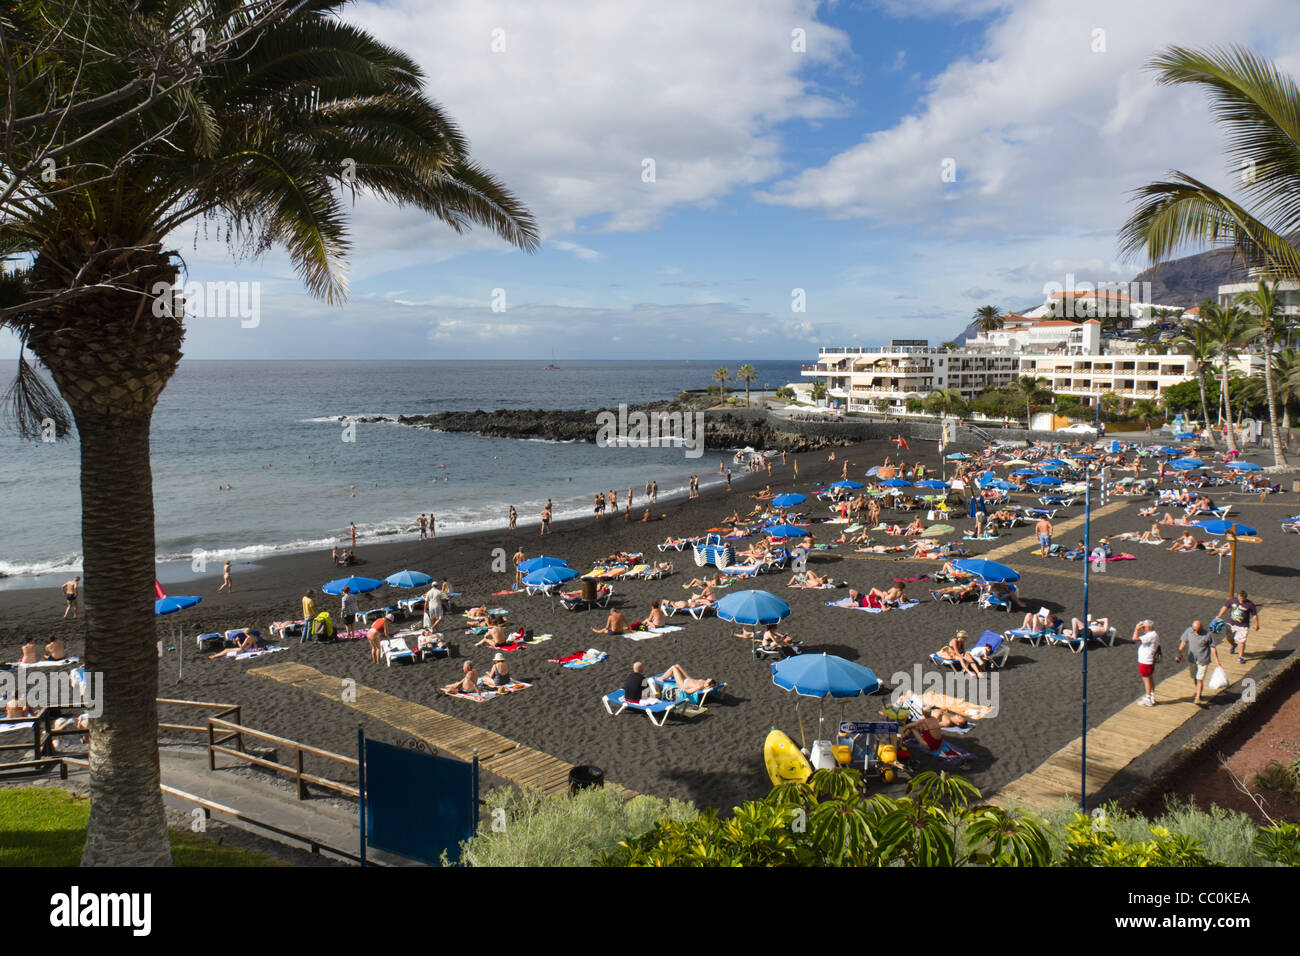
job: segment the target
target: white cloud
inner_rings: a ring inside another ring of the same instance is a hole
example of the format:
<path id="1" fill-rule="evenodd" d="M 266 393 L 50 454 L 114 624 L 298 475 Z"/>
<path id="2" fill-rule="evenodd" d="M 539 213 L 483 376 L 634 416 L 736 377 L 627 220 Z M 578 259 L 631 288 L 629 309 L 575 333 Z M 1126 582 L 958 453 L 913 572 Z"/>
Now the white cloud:
<path id="1" fill-rule="evenodd" d="M 874 132 L 826 162 L 775 184 L 761 195 L 767 202 L 820 212 L 834 218 L 862 218 L 884 226 L 903 225 L 937 235 L 1033 236 L 1085 229 L 1115 232 L 1128 212 L 1128 191 L 1178 167 L 1218 182 L 1223 165 L 1221 140 L 1200 90 L 1159 88 L 1145 63 L 1170 42 L 1200 47 L 1232 41 L 1285 49 L 1281 39 L 1300 30 L 1300 7 L 1255 0 L 1224 5 L 1218 0 L 1096 0 L 1086 5 L 1069 5 L 1049 0 L 983 4 L 982 12 L 996 11 L 977 55 L 956 60 L 932 80 L 916 111 L 891 127 Z M 954 15 L 966 5 L 932 0 L 921 7 L 927 15 Z M 956 161 L 956 182 L 944 182 L 940 166 L 946 157 Z M 1093 52 L 1095 30 L 1105 30 L 1105 53 Z"/>
<path id="2" fill-rule="evenodd" d="M 551 240 L 550 245 L 563 251 L 571 252 L 582 262 L 595 263 L 601 261 L 601 254 L 595 250 L 570 241 L 560 240 Z"/>

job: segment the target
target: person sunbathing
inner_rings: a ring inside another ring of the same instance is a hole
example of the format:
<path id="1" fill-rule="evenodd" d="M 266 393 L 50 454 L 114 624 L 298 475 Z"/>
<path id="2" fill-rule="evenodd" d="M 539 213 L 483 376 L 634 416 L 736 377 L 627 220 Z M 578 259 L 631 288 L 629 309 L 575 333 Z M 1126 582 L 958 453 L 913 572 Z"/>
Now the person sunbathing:
<path id="1" fill-rule="evenodd" d="M 924 525 L 919 515 L 901 532 L 905 536 L 914 536 L 922 534 L 925 529 Z"/>
<path id="2" fill-rule="evenodd" d="M 1226 556 L 1231 554 L 1232 550 L 1232 546 L 1230 542 L 1226 540 L 1210 540 L 1204 543 L 1203 548 L 1206 551 L 1217 556 Z"/>
<path id="3" fill-rule="evenodd" d="M 694 608 L 708 605 L 714 603 L 716 599 L 711 586 L 706 585 L 701 592 L 691 596 L 688 600 L 670 602 L 675 609 Z"/>
<path id="4" fill-rule="evenodd" d="M 5 703 L 5 711 L 4 716 L 10 718 L 19 718 L 33 716 L 34 712 L 24 697 L 16 697 L 9 700 Z"/>
<path id="5" fill-rule="evenodd" d="M 417 649 L 422 650 L 440 650 L 446 648 L 446 643 L 443 635 L 428 628 L 424 628 L 417 637 Z"/>
<path id="6" fill-rule="evenodd" d="M 875 588 L 870 589 L 868 595 L 879 599 L 883 608 L 895 607 L 907 599 L 905 592 L 905 585 L 901 583 L 896 583 L 888 589 L 883 590 Z"/>
<path id="7" fill-rule="evenodd" d="M 34 664 L 40 661 L 35 637 L 30 637 L 25 641 L 21 647 L 21 654 L 19 663 L 26 664 Z"/>
<path id="8" fill-rule="evenodd" d="M 715 571 L 713 575 L 703 578 L 695 578 L 690 582 L 682 585 L 684 589 L 689 589 L 698 587 L 715 586 L 720 586 L 722 577 L 720 573 Z"/>
<path id="9" fill-rule="evenodd" d="M 591 628 L 592 633 L 603 634 L 622 634 L 630 630 L 630 626 L 625 616 L 619 610 L 611 609 L 603 628 Z"/>
<path id="10" fill-rule="evenodd" d="M 1007 583 L 1003 582 L 992 582 L 989 586 L 990 593 L 996 600 L 1009 602 L 1014 605 L 1017 609 L 1023 609 L 1027 607 L 1026 603 L 1022 600 L 1016 590 Z"/>
<path id="11" fill-rule="evenodd" d="M 44 658 L 46 660 L 61 661 L 67 657 L 66 645 L 60 638 L 54 637 L 46 644 Z"/>
<path id="12" fill-rule="evenodd" d="M 1049 609 L 1045 615 L 1040 612 L 1025 615 L 1021 626 L 1023 630 L 1033 633 L 1055 632 L 1061 629 L 1064 621 Z"/>
<path id="13" fill-rule="evenodd" d="M 915 741 L 926 750 L 932 752 L 937 751 L 943 746 L 942 725 L 940 721 L 940 708 L 933 708 L 929 714 L 919 720 L 906 724 L 900 732 L 900 741 L 906 743 L 909 739 Z"/>
<path id="14" fill-rule="evenodd" d="M 658 628 L 664 626 L 667 622 L 667 615 L 662 609 L 660 600 L 656 599 L 652 601 L 650 610 L 645 620 L 641 622 L 642 626 L 648 628 Z"/>
<path id="15" fill-rule="evenodd" d="M 834 583 L 830 575 L 821 576 L 811 571 L 795 572 L 786 586 L 790 587 L 816 589 L 821 588 Z"/>
<path id="16" fill-rule="evenodd" d="M 959 663 L 963 671 L 977 677 L 980 672 L 974 665 L 970 655 L 967 651 L 965 642 L 968 635 L 966 631 L 960 629 L 954 637 L 943 647 L 936 652 L 936 656 L 946 660 Z"/>
<path id="17" fill-rule="evenodd" d="M 978 595 L 980 587 L 977 581 L 971 579 L 963 583 L 957 584 L 929 592 L 936 601 L 945 596 L 953 596 L 959 601 Z"/>
<path id="18" fill-rule="evenodd" d="M 691 678 L 680 665 L 674 664 L 663 673 L 660 678 L 661 681 L 673 680 L 681 693 L 689 694 L 718 686 L 717 681 L 711 678 Z"/>
<path id="19" fill-rule="evenodd" d="M 225 657 L 234 657 L 240 654 L 256 649 L 259 645 L 258 639 L 253 636 L 250 629 L 245 629 L 240 636 L 236 646 L 209 655 L 210 660 Z"/>
<path id="20" fill-rule="evenodd" d="M 1152 524 L 1150 530 L 1141 534 L 1138 539 L 1139 543 L 1156 544 L 1163 543 L 1164 540 L 1159 528 L 1159 523 L 1157 522 Z"/>
<path id="21" fill-rule="evenodd" d="M 467 660 L 462 665 L 463 676 L 460 681 L 440 688 L 442 693 L 451 695 L 460 694 L 474 694 L 478 692 L 479 675 L 474 670 L 471 662 Z"/>
<path id="22" fill-rule="evenodd" d="M 508 636 L 502 623 L 493 623 L 489 628 L 486 634 L 480 641 L 476 642 L 474 646 L 502 647 L 511 643 L 510 637 Z"/>
<path id="23" fill-rule="evenodd" d="M 1158 511 L 1158 507 L 1155 503 L 1149 506 L 1149 507 L 1139 510 L 1138 515 L 1141 517 L 1150 517 L 1155 515 Z"/>
<path id="24" fill-rule="evenodd" d="M 498 652 L 494 657 L 493 665 L 490 669 L 481 679 L 481 683 L 488 684 L 494 687 L 501 687 L 508 686 L 513 683 L 509 670 L 509 666 L 503 653 Z"/>
<path id="25" fill-rule="evenodd" d="M 1199 540 L 1193 536 L 1191 532 L 1186 532 L 1180 538 L 1176 539 L 1173 545 L 1166 550 L 1181 553 L 1187 553 L 1197 551 L 1201 546 Z"/>
<path id="26" fill-rule="evenodd" d="M 1012 528 L 1019 517 L 1017 513 L 1008 509 L 1000 509 L 993 514 L 990 519 L 990 523 L 994 521 L 1002 523 L 1005 527 Z"/>
<path id="27" fill-rule="evenodd" d="M 1090 614 L 1090 623 L 1087 627 L 1087 633 L 1092 637 L 1098 639 L 1104 638 L 1108 635 L 1110 628 L 1109 618 L 1091 618 Z M 1075 641 L 1085 633 L 1085 623 L 1077 618 L 1072 618 L 1069 638 Z"/>

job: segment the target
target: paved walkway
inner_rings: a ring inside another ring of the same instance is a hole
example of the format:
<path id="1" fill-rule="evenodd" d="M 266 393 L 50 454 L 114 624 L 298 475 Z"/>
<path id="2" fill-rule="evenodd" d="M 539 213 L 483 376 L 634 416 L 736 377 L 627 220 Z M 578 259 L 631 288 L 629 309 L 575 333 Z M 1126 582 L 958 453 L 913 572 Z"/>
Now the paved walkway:
<path id="1" fill-rule="evenodd" d="M 343 700 L 342 678 L 323 674 L 311 667 L 294 662 L 251 669 L 252 674 L 303 688 L 367 714 L 419 739 L 453 757 L 468 760 L 477 752 L 481 769 L 522 786 L 531 787 L 549 795 L 567 793 L 573 765 L 504 737 L 408 700 L 360 685 L 355 686 L 353 700 Z"/>

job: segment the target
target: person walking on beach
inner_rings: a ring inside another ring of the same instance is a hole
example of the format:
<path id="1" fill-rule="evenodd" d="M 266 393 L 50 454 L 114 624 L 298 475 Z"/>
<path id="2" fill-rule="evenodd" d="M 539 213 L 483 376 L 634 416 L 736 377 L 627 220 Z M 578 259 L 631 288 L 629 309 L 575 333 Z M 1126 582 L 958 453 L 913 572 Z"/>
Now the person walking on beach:
<path id="1" fill-rule="evenodd" d="M 509 530 L 516 530 L 517 522 L 517 512 L 514 506 L 512 504 L 509 508 L 508 517 L 508 524 Z"/>
<path id="2" fill-rule="evenodd" d="M 515 568 L 515 580 L 516 588 L 521 588 L 523 573 L 519 567 L 523 562 L 527 560 L 525 553 L 521 546 L 519 550 L 515 553 L 512 560 Z"/>
<path id="3" fill-rule="evenodd" d="M 648 500 L 650 498 L 651 494 L 652 483 L 650 481 L 646 481 L 644 488 L 645 496 Z"/>
<path id="4" fill-rule="evenodd" d="M 224 564 L 223 569 L 223 582 L 218 591 L 226 590 L 233 592 L 231 577 L 231 561 L 227 560 Z"/>
<path id="5" fill-rule="evenodd" d="M 612 489 L 607 493 L 608 508 L 610 515 L 617 513 L 618 508 L 617 501 L 617 492 Z"/>
<path id="6" fill-rule="evenodd" d="M 417 522 L 420 540 L 426 540 L 428 533 L 428 528 L 427 519 L 424 513 L 422 513 L 417 517 Z"/>
<path id="7" fill-rule="evenodd" d="M 1193 703 L 1198 706 L 1202 704 L 1202 690 L 1207 670 L 1212 658 L 1215 665 L 1222 667 L 1213 637 L 1200 620 L 1196 620 L 1182 633 L 1175 662 L 1181 662 L 1184 651 L 1188 652 L 1189 672 L 1195 686 L 1195 697 Z"/>
<path id="8" fill-rule="evenodd" d="M 541 513 L 541 526 L 540 535 L 550 534 L 551 512 L 548 501 L 548 506 L 543 509 Z"/>
<path id="9" fill-rule="evenodd" d="M 1040 519 L 1035 526 L 1035 533 L 1037 534 L 1040 545 L 1040 555 L 1045 558 L 1049 556 L 1052 546 L 1053 526 L 1051 522 L 1046 516 Z"/>
<path id="10" fill-rule="evenodd" d="M 727 490 L 729 493 L 732 489 L 731 487 L 732 477 L 732 473 L 730 469 L 726 469 L 725 475 L 726 479 Z"/>
<path id="11" fill-rule="evenodd" d="M 423 627 L 432 631 L 438 631 L 441 621 L 445 614 L 444 602 L 444 591 L 435 583 L 426 593 L 423 620 Z"/>
<path id="12" fill-rule="evenodd" d="M 1154 622 L 1149 619 L 1137 622 L 1131 640 L 1138 643 L 1138 656 L 1139 674 L 1142 678 L 1146 694 L 1136 702 L 1142 706 L 1155 706 L 1154 689 L 1154 671 L 1160 651 L 1159 636 L 1155 629 Z"/>
<path id="13" fill-rule="evenodd" d="M 73 619 L 77 618 L 77 607 L 79 588 L 80 576 L 77 577 L 64 583 L 61 588 L 61 592 L 65 597 L 65 610 L 63 616 L 65 620 L 68 616 L 70 611 Z"/>
<path id="14" fill-rule="evenodd" d="M 629 511 L 633 504 L 633 490 L 630 485 L 627 489 L 627 497 L 626 506 Z"/>
<path id="15" fill-rule="evenodd" d="M 429 540 L 436 538 L 436 517 L 430 512 L 428 516 L 428 524 Z"/>
<path id="16" fill-rule="evenodd" d="M 1258 607 L 1248 599 L 1246 590 L 1241 590 L 1221 608 L 1218 617 L 1227 622 L 1235 648 L 1237 662 L 1244 664 L 1247 636 L 1252 619 L 1254 623 L 1254 629 L 1258 632 L 1260 625 Z"/>
<path id="17" fill-rule="evenodd" d="M 657 480 L 651 482 L 650 494 L 651 504 L 657 504 L 658 488 Z"/>
<path id="18" fill-rule="evenodd" d="M 355 551 L 356 543 L 356 527 L 354 522 L 350 522 L 350 532 L 351 546 Z"/>

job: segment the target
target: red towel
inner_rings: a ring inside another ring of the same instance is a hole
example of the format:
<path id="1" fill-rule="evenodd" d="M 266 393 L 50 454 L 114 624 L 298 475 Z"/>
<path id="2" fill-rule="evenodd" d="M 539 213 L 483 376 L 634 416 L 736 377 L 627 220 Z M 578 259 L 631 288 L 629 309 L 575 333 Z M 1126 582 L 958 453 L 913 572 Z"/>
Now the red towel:
<path id="1" fill-rule="evenodd" d="M 563 664 L 583 659 L 585 656 L 585 651 L 579 651 L 558 659 L 553 659 L 548 662 Z"/>

